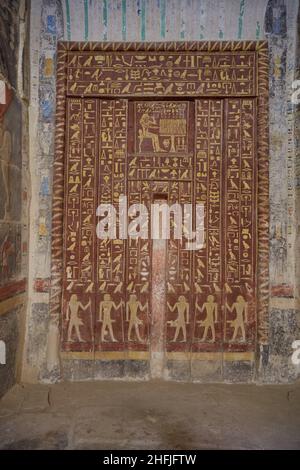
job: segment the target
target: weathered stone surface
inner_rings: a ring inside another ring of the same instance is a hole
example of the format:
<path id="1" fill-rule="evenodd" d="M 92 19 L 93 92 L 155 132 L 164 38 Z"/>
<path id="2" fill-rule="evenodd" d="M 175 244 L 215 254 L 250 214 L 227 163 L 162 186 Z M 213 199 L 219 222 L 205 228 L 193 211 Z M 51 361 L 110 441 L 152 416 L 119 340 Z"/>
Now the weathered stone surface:
<path id="1" fill-rule="evenodd" d="M 22 406 L 24 399 L 25 389 L 23 385 L 16 384 L 10 389 L 9 393 L 7 393 L 1 398 L 0 415 L 0 419 L 6 416 L 8 416 L 19 412 Z"/>
<path id="2" fill-rule="evenodd" d="M 104 379 L 123 378 L 124 376 L 124 371 L 125 365 L 124 361 L 117 361 L 111 360 L 113 361 L 107 361 L 95 360 L 94 365 L 94 374 L 93 376 L 95 380 Z"/>
<path id="3" fill-rule="evenodd" d="M 222 361 L 205 361 L 191 360 L 191 377 L 192 381 L 207 382 L 205 383 L 214 382 L 222 382 Z"/>
<path id="4" fill-rule="evenodd" d="M 270 317 L 270 345 L 268 349 L 268 358 L 262 368 L 260 379 L 263 382 L 273 383 L 284 382 L 297 379 L 300 371 L 300 366 L 292 363 L 292 355 L 294 351 L 292 347 L 293 342 L 299 338 L 299 326 L 300 316 L 298 311 L 294 310 L 286 310 L 272 309 Z"/>
<path id="5" fill-rule="evenodd" d="M 270 315 L 270 355 L 280 355 L 289 358 L 292 354 L 293 350 L 292 348 L 292 344 L 294 340 L 298 339 L 299 331 L 299 313 L 293 310 L 271 310 Z"/>
<path id="6" fill-rule="evenodd" d="M 191 366 L 190 361 L 185 360 L 179 361 L 181 360 L 168 360 L 166 364 L 165 378 L 168 380 L 172 380 L 188 382 L 191 378 Z"/>
<path id="7" fill-rule="evenodd" d="M 19 336 L 18 314 L 17 311 L 13 311 L 2 316 L 0 316 L 0 339 L 5 342 L 6 350 L 6 364 L 0 364 L 0 397 L 11 387 L 14 385 L 16 378 L 16 368 L 17 352 Z"/>
<path id="8" fill-rule="evenodd" d="M 12 416 L 2 419 L 0 424 L 1 434 L 1 449 L 63 449 L 67 447 L 68 442 L 67 431 L 68 427 L 66 426 L 63 418 L 55 416 L 50 413 L 43 414 L 36 411 L 33 413 L 24 413 Z"/>
<path id="9" fill-rule="evenodd" d="M 139 380 L 140 379 L 145 379 L 149 378 L 150 370 L 150 365 L 148 361 L 141 361 L 127 360 L 129 361 L 125 361 L 125 363 L 124 374 L 125 378 L 133 379 L 135 378 Z"/>
<path id="10" fill-rule="evenodd" d="M 47 331 L 49 322 L 48 307 L 47 303 L 37 303 L 32 306 L 32 314 L 29 320 L 28 329 L 28 334 L 32 340 L 27 343 L 26 360 L 31 363 L 35 363 L 39 368 L 39 375 L 41 376 L 45 367 L 46 352 L 45 333 Z"/>
<path id="11" fill-rule="evenodd" d="M 243 383 L 252 382 L 254 379 L 254 371 L 255 365 L 253 362 L 245 361 L 225 361 L 223 364 L 223 379 L 225 382 L 236 383 Z"/>
<path id="12" fill-rule="evenodd" d="M 91 380 L 94 375 L 94 361 L 88 360 L 83 361 L 75 360 L 63 360 L 61 364 L 61 369 L 64 380 L 71 380 L 75 381 L 82 380 Z"/>
<path id="13" fill-rule="evenodd" d="M 42 434 L 35 438 L 22 439 L 18 441 L 13 442 L 3 446 L 3 450 L 57 450 L 62 450 L 67 448 L 68 442 L 67 434 L 63 432 L 58 430 L 59 431 L 50 431 L 43 435 Z"/>
<path id="14" fill-rule="evenodd" d="M 62 383 L 49 386 L 35 385 L 15 386 L 0 403 L 0 449 L 176 449 L 300 449 L 299 431 L 300 421 L 300 385 L 263 386 L 247 385 L 224 385 L 149 382 L 129 382 L 104 381 L 100 382 Z M 49 396 L 48 406 L 45 407 L 45 396 Z M 36 398 L 36 407 L 33 398 L 28 402 L 30 396 Z"/>

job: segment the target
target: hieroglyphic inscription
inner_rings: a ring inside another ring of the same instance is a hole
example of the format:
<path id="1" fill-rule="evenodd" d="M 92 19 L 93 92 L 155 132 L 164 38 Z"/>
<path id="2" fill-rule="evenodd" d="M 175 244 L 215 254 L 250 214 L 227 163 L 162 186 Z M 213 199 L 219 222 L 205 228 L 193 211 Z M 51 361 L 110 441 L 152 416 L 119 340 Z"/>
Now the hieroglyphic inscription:
<path id="1" fill-rule="evenodd" d="M 144 52 L 140 53 L 124 52 L 116 53 L 94 52 L 68 53 L 67 74 L 68 81 L 67 86 L 68 94 L 82 96 L 93 95 L 136 96 L 158 95 L 171 96 L 197 96 L 201 95 L 220 96 L 232 96 L 255 95 L 256 91 L 255 66 L 255 55 L 253 51 L 230 54 L 220 52 L 216 53 L 151 53 Z"/>
<path id="2" fill-rule="evenodd" d="M 255 218 L 256 173 L 254 156 L 255 142 L 255 133 L 254 118 L 256 110 L 254 100 L 226 100 L 201 100 L 197 101 L 196 120 L 196 165 L 195 186 L 196 202 L 205 204 L 205 249 L 195 253 L 195 317 L 193 350 L 218 350 L 223 342 L 226 350 L 237 351 L 249 350 L 254 341 L 255 325 L 255 271 L 256 267 L 255 254 L 256 233 Z M 222 141 L 227 142 L 224 150 Z M 222 115 L 226 116 L 224 124 Z"/>
<path id="3" fill-rule="evenodd" d="M 205 247 L 194 254 L 194 275 L 190 274 L 192 253 L 184 248 L 184 242 L 171 238 L 168 242 L 167 298 L 166 305 L 166 342 L 168 351 L 187 351 L 192 340 L 194 351 L 218 349 L 223 340 L 230 350 L 242 349 L 253 342 L 255 329 L 254 279 L 255 267 L 254 253 L 255 231 L 253 206 L 255 190 L 254 145 L 253 116 L 255 112 L 255 101 L 233 99 L 225 102 L 221 100 L 197 100 L 196 105 L 195 175 L 195 202 L 205 205 Z M 125 266 L 125 239 L 97 240 L 97 266 L 93 265 L 95 240 L 94 230 L 96 204 L 113 202 L 118 208 L 119 196 L 126 194 L 127 106 L 127 101 L 70 99 L 68 103 L 69 135 L 66 192 L 68 208 L 65 266 L 65 312 L 66 348 L 84 350 L 92 348 L 95 333 L 95 350 L 123 350 L 125 342 L 128 348 L 142 351 L 148 348 L 151 280 L 151 241 L 129 239 L 127 253 L 127 282 L 124 286 Z M 190 170 L 190 159 L 186 126 L 176 120 L 187 121 L 189 116 L 187 103 L 165 103 L 156 108 L 151 103 L 135 103 L 142 115 L 135 119 L 135 152 L 129 161 L 129 205 L 142 202 L 148 210 L 155 194 L 165 194 L 168 205 L 191 203 L 193 199 L 193 189 Z M 182 174 L 171 182 L 158 182 L 157 173 L 152 173 L 158 161 L 160 171 L 176 169 L 180 161 Z M 131 163 L 147 157 L 148 172 L 141 181 L 136 181 L 132 172 Z M 159 113 L 152 122 L 154 133 L 143 130 L 143 140 L 139 140 L 143 117 L 147 109 L 149 118 L 154 110 Z M 223 106 L 226 110 L 226 182 L 223 177 Z M 173 108 L 174 125 L 170 122 L 160 124 Z M 168 129 L 167 155 L 163 156 L 163 139 Z M 97 171 L 97 197 L 95 187 L 95 171 Z M 175 223 L 171 217 L 171 234 Z"/>
<path id="4" fill-rule="evenodd" d="M 222 224 L 222 205 L 223 189 L 222 184 L 223 174 L 223 149 L 222 145 L 223 137 L 223 102 L 219 100 L 204 100 L 196 100 L 196 125 L 195 148 L 195 204 L 204 204 L 204 214 L 205 244 L 203 249 L 194 252 L 194 290 L 195 294 L 194 305 L 194 326 L 193 351 L 204 350 L 208 351 L 218 349 L 222 340 L 222 285 L 223 281 L 222 268 L 224 254 L 222 248 L 223 229 Z"/>
<path id="5" fill-rule="evenodd" d="M 146 231 L 145 237 L 129 237 L 127 247 L 127 274 L 126 297 L 126 330 L 127 346 L 129 350 L 142 351 L 147 351 L 149 347 L 150 319 L 150 312 L 151 304 L 150 300 L 151 284 L 151 254 L 152 242 L 149 229 L 149 219 L 144 220 L 145 226 L 137 221 L 137 216 L 142 215 L 138 212 L 133 211 L 129 216 L 129 228 L 135 229 L 139 233 Z M 128 180 L 128 205 L 129 207 L 135 204 L 144 205 L 149 214 L 151 213 L 152 185 L 150 181 L 136 181 Z"/>
<path id="6" fill-rule="evenodd" d="M 97 180 L 98 184 L 98 204 L 113 204 L 116 211 L 116 227 L 117 231 L 114 238 L 97 239 L 97 299 L 95 325 L 95 350 L 124 350 L 125 308 L 124 294 L 125 260 L 125 238 L 120 236 L 119 213 L 119 197 L 126 194 L 126 163 L 127 141 L 127 100 L 101 100 L 98 120 L 99 124 L 99 147 L 98 152 L 99 160 Z"/>
<path id="7" fill-rule="evenodd" d="M 176 220 L 173 216 L 171 219 L 171 237 L 168 241 L 167 266 L 167 298 L 166 321 L 167 325 L 166 332 L 166 347 L 167 351 L 172 352 L 176 351 L 183 352 L 189 351 L 190 347 L 190 343 L 191 325 L 193 321 L 192 296 L 192 251 L 187 249 L 187 240 L 186 233 L 182 233 L 183 237 L 181 241 L 174 238 Z M 184 204 L 188 204 L 192 203 L 192 181 L 177 181 L 170 183 L 169 196 L 168 201 L 170 208 L 177 203 L 182 207 L 182 214 L 184 214 Z"/>
<path id="8" fill-rule="evenodd" d="M 72 99 L 67 100 L 67 116 L 68 130 L 66 156 L 65 200 L 66 205 L 64 249 L 64 281 L 63 292 L 64 298 L 62 323 L 63 327 L 63 345 L 64 349 L 91 351 L 94 346 L 94 335 L 93 314 L 95 307 L 95 270 L 94 266 L 96 234 L 94 229 L 96 220 L 96 180 L 95 176 L 97 155 L 97 101 L 89 99 Z"/>
<path id="9" fill-rule="evenodd" d="M 224 337 L 225 347 L 231 350 L 248 350 L 254 347 L 256 324 L 256 290 L 255 283 L 256 261 L 256 174 L 255 151 L 255 129 L 256 101 L 251 99 L 231 99 L 226 102 L 226 141 L 225 162 L 226 166 L 225 195 L 225 217 L 224 222 L 225 244 L 225 279 L 224 304 L 225 308 L 224 329 Z"/>
<path id="10" fill-rule="evenodd" d="M 128 155 L 128 164 L 129 168 L 128 175 L 129 179 L 146 180 L 152 179 L 161 180 L 178 180 L 182 181 L 186 180 L 188 181 L 192 180 L 193 168 L 193 155 L 185 155 L 181 157 L 174 155 L 170 156 L 169 154 L 163 155 L 143 155 L 139 156 L 133 155 Z"/>

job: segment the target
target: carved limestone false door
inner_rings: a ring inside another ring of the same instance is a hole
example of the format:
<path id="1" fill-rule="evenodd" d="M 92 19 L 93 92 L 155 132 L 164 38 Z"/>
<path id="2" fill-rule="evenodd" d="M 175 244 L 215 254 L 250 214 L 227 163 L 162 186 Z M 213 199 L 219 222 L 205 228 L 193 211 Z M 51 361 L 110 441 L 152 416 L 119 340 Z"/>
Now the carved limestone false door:
<path id="1" fill-rule="evenodd" d="M 266 328 L 265 305 L 260 297 L 259 311 L 257 306 L 258 253 L 260 253 L 260 290 L 266 286 L 266 273 L 262 270 L 267 255 L 264 250 L 267 227 L 264 186 L 258 186 L 261 180 L 265 185 L 266 161 L 256 136 L 265 120 L 257 120 L 263 103 L 257 99 L 256 66 L 260 53 L 251 42 L 246 51 L 214 47 L 208 51 L 142 51 L 101 51 L 71 50 L 64 56 L 63 77 L 67 66 L 67 81 L 59 92 L 58 110 L 62 115 L 64 162 L 58 160 L 62 148 L 58 146 L 57 169 L 64 167 L 64 186 L 55 191 L 53 225 L 53 285 L 52 308 L 56 309 L 60 292 L 62 297 L 61 333 L 63 350 L 66 358 L 137 361 L 145 361 L 152 377 L 160 377 L 171 371 L 176 361 L 205 360 L 252 360 L 256 346 L 257 324 L 259 319 L 261 339 Z M 192 228 L 195 229 L 196 204 L 204 207 L 204 245 L 191 250 L 185 226 L 180 240 L 177 230 L 189 204 L 192 208 Z M 57 223 L 61 213 L 56 213 L 62 191 L 64 195 L 63 220 L 63 261 L 62 274 L 58 271 L 61 261 L 55 263 Z M 96 229 L 103 218 L 110 222 L 109 238 L 99 238 Z M 114 212 L 96 212 L 100 204 L 105 210 L 105 204 L 114 206 Z M 170 215 L 170 238 L 165 223 L 165 214 Z M 162 231 L 166 239 L 158 239 Z"/>

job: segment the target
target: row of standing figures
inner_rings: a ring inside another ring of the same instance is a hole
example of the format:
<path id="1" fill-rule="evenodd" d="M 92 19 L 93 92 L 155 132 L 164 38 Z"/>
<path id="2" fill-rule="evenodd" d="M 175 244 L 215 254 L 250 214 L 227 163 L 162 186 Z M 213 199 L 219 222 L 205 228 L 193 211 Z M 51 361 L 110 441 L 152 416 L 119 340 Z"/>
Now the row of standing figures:
<path id="1" fill-rule="evenodd" d="M 206 300 L 201 307 L 196 301 L 195 308 L 195 312 L 206 313 L 205 319 L 196 322 L 199 326 L 204 328 L 203 334 L 199 341 L 206 341 L 215 342 L 215 326 L 219 321 L 218 310 L 218 306 L 213 295 L 208 295 Z M 101 334 L 101 342 L 118 342 L 114 335 L 113 326 L 112 311 L 118 311 L 124 305 L 124 301 L 120 301 L 118 305 L 115 303 L 110 294 L 104 294 L 104 299 L 100 302 L 98 321 L 102 323 Z M 234 330 L 230 341 L 236 341 L 238 337 L 241 342 L 246 342 L 245 325 L 248 321 L 248 305 L 243 296 L 239 294 L 234 302 L 231 306 L 226 302 L 226 309 L 231 313 L 235 313 L 235 319 L 227 321 L 230 326 Z M 176 342 L 181 334 L 181 342 L 186 342 L 187 338 L 187 326 L 190 322 L 190 317 L 189 304 L 184 296 L 180 295 L 173 306 L 166 302 L 170 312 L 177 312 L 177 319 L 168 321 L 169 326 L 175 328 L 175 333 L 172 341 Z M 91 308 L 91 300 L 85 305 L 79 300 L 77 294 L 72 294 L 68 305 L 66 318 L 68 325 L 67 342 L 73 342 L 72 337 L 74 329 L 78 342 L 85 342 L 81 335 L 80 328 L 84 323 L 79 316 L 79 310 L 85 311 Z M 140 328 L 143 322 L 138 316 L 139 312 L 148 311 L 148 301 L 143 306 L 135 294 L 131 294 L 126 304 L 126 320 L 129 324 L 128 329 L 128 341 L 133 341 L 132 337 L 133 331 L 138 342 L 144 342 L 140 334 Z M 211 339 L 207 340 L 209 333 Z M 106 339 L 109 334 L 110 340 Z"/>

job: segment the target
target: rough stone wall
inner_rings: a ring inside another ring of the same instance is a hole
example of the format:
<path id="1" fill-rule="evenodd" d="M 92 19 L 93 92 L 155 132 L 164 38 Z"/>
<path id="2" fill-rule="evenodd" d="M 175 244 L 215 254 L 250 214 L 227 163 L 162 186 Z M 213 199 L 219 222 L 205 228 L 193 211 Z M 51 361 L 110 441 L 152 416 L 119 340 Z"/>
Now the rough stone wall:
<path id="1" fill-rule="evenodd" d="M 54 146 L 55 80 L 56 44 L 58 40 L 91 41 L 247 40 L 269 39 L 270 47 L 270 329 L 270 342 L 259 351 L 256 367 L 250 369 L 243 363 L 228 363 L 223 372 L 223 381 L 246 381 L 281 382 L 295 380 L 299 375 L 300 369 L 291 363 L 293 339 L 300 339 L 299 320 L 299 269 L 297 265 L 297 228 L 299 224 L 299 182 L 299 149 L 299 109 L 291 103 L 292 83 L 296 76 L 298 0 L 87 0 L 32 0 L 31 21 L 31 91 L 30 114 L 30 164 L 32 187 L 30 260 L 27 341 L 23 378 L 27 380 L 54 380 L 59 372 L 53 361 L 52 331 L 49 327 L 49 307 L 51 216 L 51 187 Z M 64 364 L 64 377 L 72 379 L 119 376 L 144 377 L 143 369 L 135 364 L 124 373 L 124 365 L 117 362 L 113 364 L 75 361 Z M 206 369 L 203 380 L 219 380 L 220 375 L 214 375 L 214 365 L 201 365 Z M 188 379 L 179 367 L 176 379 Z M 295 179 L 297 162 L 298 180 Z"/>
<path id="2" fill-rule="evenodd" d="M 295 168 L 297 148 L 299 149 L 299 143 L 295 123 L 297 108 L 291 101 L 293 89 L 292 84 L 296 77 L 297 71 L 297 45 L 298 37 L 297 24 L 298 12 L 296 2 L 287 2 L 276 0 L 269 0 L 265 18 L 265 29 L 270 45 L 270 340 L 268 349 L 262 352 L 262 377 L 269 382 L 285 381 L 295 379 L 299 374 L 299 369 L 291 363 L 291 345 L 293 341 L 299 338 L 299 293 L 298 288 L 299 278 L 296 272 L 296 236 L 297 232 Z"/>
<path id="3" fill-rule="evenodd" d="M 300 260 L 300 106 L 296 105 L 294 112 L 295 116 L 294 131 L 295 157 L 295 175 L 296 197 L 296 257 L 295 255 L 296 260 Z M 295 80 L 298 81 L 298 87 L 300 84 L 300 8 L 298 11 L 298 17 L 297 21 L 298 25 L 297 31 L 296 50 L 297 51 L 295 69 Z M 298 261 L 296 264 L 296 289 L 295 296 L 299 299 L 300 293 L 300 264 Z M 298 96 L 299 99 L 299 93 Z"/>
<path id="4" fill-rule="evenodd" d="M 28 105 L 29 77 L 23 64 L 26 56 L 26 45 L 29 31 L 27 27 L 29 16 L 28 4 L 21 0 L 1 1 L 0 18 L 0 189 L 0 339 L 2 346 L 2 356 L 0 362 L 0 397 L 14 384 L 21 369 L 22 346 L 24 339 L 27 266 L 28 186 L 27 170 L 28 152 Z"/>

